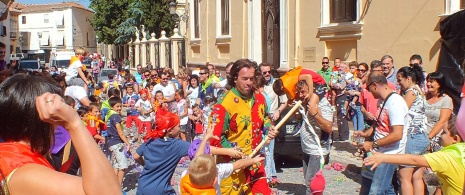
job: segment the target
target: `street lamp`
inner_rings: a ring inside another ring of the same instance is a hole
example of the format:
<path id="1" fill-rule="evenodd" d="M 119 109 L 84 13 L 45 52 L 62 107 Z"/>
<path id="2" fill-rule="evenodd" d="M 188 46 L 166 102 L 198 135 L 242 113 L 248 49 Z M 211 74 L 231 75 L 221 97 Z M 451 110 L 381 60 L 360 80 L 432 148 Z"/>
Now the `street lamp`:
<path id="1" fill-rule="evenodd" d="M 176 22 L 176 26 L 179 30 L 180 28 L 180 21 L 186 22 L 186 28 L 188 25 L 187 26 L 188 13 L 188 9 L 185 9 L 185 12 L 183 14 L 179 14 L 176 12 L 177 8 L 177 3 L 173 0 L 169 3 L 169 8 L 171 16 L 172 14 L 172 19 Z M 181 34 L 181 31 L 179 31 L 179 34 Z"/>

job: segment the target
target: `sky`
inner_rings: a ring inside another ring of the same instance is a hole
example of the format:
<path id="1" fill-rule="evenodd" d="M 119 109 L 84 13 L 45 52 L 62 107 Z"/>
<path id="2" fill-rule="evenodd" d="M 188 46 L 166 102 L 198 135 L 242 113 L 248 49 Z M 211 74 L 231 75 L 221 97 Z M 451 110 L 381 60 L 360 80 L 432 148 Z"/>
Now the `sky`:
<path id="1" fill-rule="evenodd" d="M 18 2 L 25 4 L 42 4 L 51 3 L 64 2 L 68 2 L 73 1 L 82 4 L 87 7 L 89 7 L 90 3 L 90 0 L 15 0 Z"/>

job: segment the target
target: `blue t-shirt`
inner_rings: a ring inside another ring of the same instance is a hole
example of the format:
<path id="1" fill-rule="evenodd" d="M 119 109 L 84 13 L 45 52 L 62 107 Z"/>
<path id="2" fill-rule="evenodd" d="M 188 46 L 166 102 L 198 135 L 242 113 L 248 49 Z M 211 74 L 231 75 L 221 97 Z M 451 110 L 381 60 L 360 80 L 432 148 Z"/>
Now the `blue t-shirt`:
<path id="1" fill-rule="evenodd" d="M 135 94 L 129 95 L 128 94 L 122 99 L 123 104 L 129 104 L 130 107 L 127 111 L 127 115 L 130 116 L 137 116 L 139 115 L 139 111 L 136 109 L 134 109 L 134 106 L 139 99 L 139 95 Z"/>
<path id="2" fill-rule="evenodd" d="M 178 163 L 182 157 L 187 155 L 190 143 L 179 139 L 169 138 L 165 141 L 162 137 L 154 140 L 150 140 L 146 143 L 142 144 L 136 151 L 138 155 L 143 156 L 145 161 L 145 165 L 139 179 L 136 195 L 154 195 L 158 194 L 162 195 L 169 194 L 175 194 L 175 191 L 171 185 L 170 182 Z"/>
<path id="3" fill-rule="evenodd" d="M 121 125 L 122 120 L 119 114 L 115 114 L 111 115 L 106 123 L 107 127 L 108 139 L 108 146 L 112 146 L 116 144 L 123 143 L 123 141 L 120 137 L 116 128 L 116 125 Z"/>
<path id="4" fill-rule="evenodd" d="M 214 97 L 214 89 L 212 84 L 210 84 L 204 91 L 201 85 L 197 88 L 199 88 L 198 97 L 201 101 L 201 105 L 198 106 L 201 108 L 205 107 L 204 106 L 204 103 L 205 99 L 207 96 Z"/>

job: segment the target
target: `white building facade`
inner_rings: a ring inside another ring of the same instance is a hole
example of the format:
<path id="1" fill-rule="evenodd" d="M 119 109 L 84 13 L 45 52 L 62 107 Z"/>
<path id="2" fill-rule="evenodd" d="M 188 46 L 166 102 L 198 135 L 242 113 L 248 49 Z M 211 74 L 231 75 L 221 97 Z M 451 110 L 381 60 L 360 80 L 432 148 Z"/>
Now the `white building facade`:
<path id="1" fill-rule="evenodd" d="M 47 55 L 52 51 L 71 51 L 78 47 L 83 47 L 89 52 L 95 52 L 97 47 L 96 40 L 96 35 L 90 23 L 93 17 L 94 12 L 80 4 L 71 2 L 67 2 L 63 3 L 43 4 L 24 4 L 22 12 L 18 18 L 19 27 L 21 42 L 20 40 L 21 50 L 25 53 L 31 51 L 44 50 L 46 54 L 46 61 L 48 59 Z"/>

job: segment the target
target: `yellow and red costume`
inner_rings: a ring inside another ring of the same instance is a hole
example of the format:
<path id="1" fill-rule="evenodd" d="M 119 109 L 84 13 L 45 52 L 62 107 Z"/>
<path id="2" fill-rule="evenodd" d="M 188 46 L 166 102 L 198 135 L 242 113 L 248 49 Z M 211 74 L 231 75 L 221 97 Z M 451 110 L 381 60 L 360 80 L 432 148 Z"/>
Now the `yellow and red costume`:
<path id="1" fill-rule="evenodd" d="M 98 134 L 103 130 L 107 130 L 105 129 L 107 128 L 105 122 L 103 121 L 98 117 L 92 116 L 89 114 L 85 122 L 85 124 L 88 130 L 92 136 L 93 137 Z"/>
<path id="2" fill-rule="evenodd" d="M 8 182 L 8 178 L 11 173 L 22 166 L 26 164 L 36 164 L 44 166 L 51 169 L 51 170 L 55 170 L 47 160 L 44 156 L 37 152 L 33 152 L 30 146 L 20 143 L 6 142 L 4 143 L 0 143 L 0 169 L 3 174 L 0 174 L 0 182 L 4 179 Z"/>
<path id="3" fill-rule="evenodd" d="M 271 126 L 271 122 L 268 117 L 265 97 L 259 92 L 254 92 L 252 98 L 245 98 L 240 95 L 236 88 L 233 88 L 224 95 L 220 97 L 217 104 L 213 106 L 210 121 L 215 120 L 214 135 L 220 137 L 220 140 L 211 139 L 211 145 L 216 147 L 227 148 L 239 147 L 245 155 L 249 155 L 260 143 L 266 134 L 263 130 Z M 222 194 L 241 194 L 242 191 L 246 194 L 270 194 L 271 190 L 268 186 L 264 169 L 264 162 L 260 162 L 252 166 L 244 169 L 232 174 L 231 176 L 221 181 L 221 190 Z M 227 163 L 235 161 L 230 156 L 218 156 L 217 163 Z"/>

